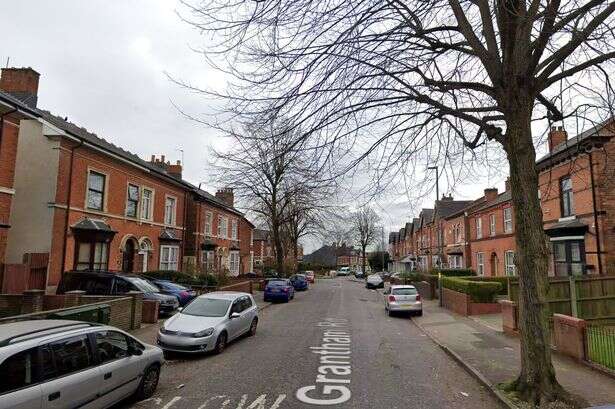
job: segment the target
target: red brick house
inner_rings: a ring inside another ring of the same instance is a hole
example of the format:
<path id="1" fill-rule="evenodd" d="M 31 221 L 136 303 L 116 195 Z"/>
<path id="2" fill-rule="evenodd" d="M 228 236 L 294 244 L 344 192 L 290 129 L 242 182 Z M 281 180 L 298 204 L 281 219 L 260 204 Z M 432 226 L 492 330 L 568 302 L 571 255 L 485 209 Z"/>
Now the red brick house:
<path id="1" fill-rule="evenodd" d="M 22 87 L 13 74 L 14 70 L 8 69 L 3 69 L 0 78 L 0 90 L 5 90 L 6 92 L 0 92 L 0 277 L 2 272 L 2 267 L 4 263 L 10 225 L 10 217 L 13 198 L 16 192 L 14 187 L 15 169 L 18 145 L 18 138 L 21 120 L 38 118 L 38 114 L 28 103 L 35 103 L 35 98 L 38 88 L 38 74 L 33 70 L 28 70 L 28 74 L 31 79 L 27 84 L 28 88 Z M 19 95 L 21 99 L 8 93 L 8 92 L 24 88 L 24 92 Z M 0 278 L 0 288 L 3 283 Z"/>
<path id="2" fill-rule="evenodd" d="M 433 233 L 434 228 L 433 223 L 433 209 L 422 209 L 419 215 L 419 222 L 417 234 L 414 236 L 417 243 L 417 268 L 423 270 L 430 270 L 433 266 L 432 261 Z"/>
<path id="3" fill-rule="evenodd" d="M 539 173 L 539 192 L 543 214 L 544 228 L 550 244 L 551 255 L 550 266 L 550 274 L 558 276 L 585 274 L 615 274 L 615 140 L 615 121 L 611 119 L 591 128 L 575 137 L 569 139 L 566 131 L 561 127 L 551 129 L 548 138 L 550 152 L 536 162 Z"/>
<path id="4" fill-rule="evenodd" d="M 433 231 L 432 235 L 434 242 L 431 249 L 432 258 L 432 266 L 436 266 L 456 268 L 462 268 L 463 260 L 460 256 L 459 247 L 456 241 L 457 238 L 450 234 L 447 217 L 462 210 L 472 203 L 471 201 L 461 200 L 453 200 L 452 196 L 443 196 L 441 199 L 436 201 L 434 206 L 433 221 Z M 454 246 L 447 246 L 450 242 Z"/>
<path id="5" fill-rule="evenodd" d="M 254 271 L 253 231 L 255 226 L 239 211 L 234 206 L 234 194 L 232 189 L 228 188 L 218 190 L 214 196 L 203 190 L 195 188 L 189 196 L 187 208 L 187 216 L 186 257 L 192 258 L 198 272 L 212 272 L 227 271 L 230 275 L 235 276 Z"/>
<path id="6" fill-rule="evenodd" d="M 274 253 L 275 255 L 271 234 L 268 230 L 255 228 L 253 231 L 253 242 L 254 264 L 255 269 L 262 272 L 264 266 L 271 266 L 275 263 L 274 258 Z"/>

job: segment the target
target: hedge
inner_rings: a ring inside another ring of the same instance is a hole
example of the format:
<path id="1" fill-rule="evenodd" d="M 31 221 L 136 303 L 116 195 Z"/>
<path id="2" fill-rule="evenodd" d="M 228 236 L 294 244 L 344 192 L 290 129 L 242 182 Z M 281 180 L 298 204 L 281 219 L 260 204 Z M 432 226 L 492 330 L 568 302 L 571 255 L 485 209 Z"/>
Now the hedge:
<path id="1" fill-rule="evenodd" d="M 158 270 L 156 271 L 150 271 L 142 273 L 143 276 L 153 279 L 169 280 L 180 284 L 191 285 L 213 286 L 212 287 L 218 286 L 219 282 L 218 278 L 215 276 L 210 274 L 204 275 L 192 275 L 181 271 L 163 270 Z"/>
<path id="2" fill-rule="evenodd" d="M 489 303 L 495 301 L 495 296 L 502 290 L 502 285 L 500 282 L 492 281 L 480 281 L 457 277 L 442 277 L 442 286 L 451 290 L 467 294 L 473 302 L 482 303 Z"/>
<path id="3" fill-rule="evenodd" d="M 472 269 L 435 269 L 430 271 L 430 274 L 438 276 L 438 273 L 441 273 L 443 277 L 461 277 L 476 276 L 476 272 Z"/>
<path id="4" fill-rule="evenodd" d="M 495 276 L 491 277 L 479 276 L 475 276 L 473 277 L 464 277 L 465 279 L 473 281 L 490 282 L 496 282 L 501 283 L 502 287 L 498 295 L 508 295 L 508 284 L 509 278 L 504 276 Z"/>

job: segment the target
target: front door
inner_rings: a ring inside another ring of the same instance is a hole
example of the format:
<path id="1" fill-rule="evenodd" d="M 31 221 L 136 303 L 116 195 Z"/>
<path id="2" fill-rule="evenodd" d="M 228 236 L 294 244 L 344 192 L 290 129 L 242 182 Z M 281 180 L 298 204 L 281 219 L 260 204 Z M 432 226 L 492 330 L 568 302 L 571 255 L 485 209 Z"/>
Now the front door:
<path id="1" fill-rule="evenodd" d="M 123 251 L 122 271 L 126 273 L 132 273 L 134 268 L 135 246 L 133 240 L 128 240 L 125 245 L 124 252 Z"/>
<path id="2" fill-rule="evenodd" d="M 491 263 L 490 261 L 491 267 L 491 276 L 497 276 L 498 274 L 498 263 L 499 261 L 496 253 L 492 253 L 491 258 Z"/>

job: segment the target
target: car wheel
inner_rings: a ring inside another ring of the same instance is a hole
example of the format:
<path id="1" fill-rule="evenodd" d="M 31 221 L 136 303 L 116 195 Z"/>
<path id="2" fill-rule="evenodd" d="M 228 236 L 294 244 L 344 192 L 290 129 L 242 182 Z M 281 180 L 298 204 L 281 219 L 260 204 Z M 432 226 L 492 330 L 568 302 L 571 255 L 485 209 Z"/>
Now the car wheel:
<path id="1" fill-rule="evenodd" d="M 227 336 L 226 332 L 223 332 L 218 336 L 214 350 L 215 354 L 221 354 L 224 350 L 226 348 L 227 340 Z"/>
<path id="2" fill-rule="evenodd" d="M 423 315 L 423 311 L 421 310 L 417 312 L 416 315 L 420 317 L 421 316 Z"/>
<path id="3" fill-rule="evenodd" d="M 248 334 L 250 336 L 254 336 L 256 333 L 257 329 L 258 319 L 256 318 L 255 317 L 252 321 Z"/>
<path id="4" fill-rule="evenodd" d="M 142 400 L 150 398 L 154 393 L 157 387 L 159 379 L 160 371 L 159 365 L 155 364 L 148 367 L 145 371 L 142 378 L 138 388 L 135 394 L 135 398 L 138 400 Z"/>

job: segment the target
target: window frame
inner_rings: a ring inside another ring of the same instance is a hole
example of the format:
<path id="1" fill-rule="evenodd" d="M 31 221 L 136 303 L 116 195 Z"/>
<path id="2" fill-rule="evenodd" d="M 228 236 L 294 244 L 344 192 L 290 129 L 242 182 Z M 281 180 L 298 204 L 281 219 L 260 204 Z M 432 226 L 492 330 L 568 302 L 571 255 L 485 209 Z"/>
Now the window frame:
<path id="1" fill-rule="evenodd" d="M 153 221 L 155 190 L 146 186 L 142 186 L 140 194 L 141 202 L 139 206 L 139 219 L 147 221 Z M 147 217 L 145 217 L 145 213 L 143 210 L 143 206 L 145 203 L 145 191 L 152 193 L 148 200 L 149 201 L 147 211 Z"/>
<path id="2" fill-rule="evenodd" d="M 238 234 L 239 224 L 237 219 L 233 218 L 232 220 L 231 218 L 231 239 L 234 240 L 238 240 Z"/>
<path id="3" fill-rule="evenodd" d="M 139 185 L 132 183 L 128 183 L 127 186 L 126 193 L 125 212 L 125 216 L 131 218 L 138 219 L 140 215 L 141 192 L 141 188 Z M 132 187 L 137 189 L 137 199 L 130 199 L 130 188 Z M 133 215 L 128 214 L 128 206 L 130 202 L 135 204 L 134 210 L 135 208 L 135 214 Z"/>
<path id="4" fill-rule="evenodd" d="M 514 262 L 515 252 L 514 250 L 506 250 L 504 254 L 505 271 L 504 271 L 506 276 L 508 276 L 512 277 L 516 276 L 516 266 Z M 509 264 L 509 259 L 508 259 L 510 254 L 512 254 L 512 257 L 511 264 Z"/>
<path id="5" fill-rule="evenodd" d="M 575 239 L 573 240 L 558 240 L 552 242 L 552 257 L 554 269 L 553 274 L 558 277 L 562 277 L 562 275 L 558 275 L 558 264 L 563 264 L 566 268 L 566 275 L 563 277 L 577 276 L 572 271 L 572 264 L 581 264 L 581 275 L 587 274 L 587 265 L 585 243 L 585 239 Z M 564 251 L 565 261 L 556 261 L 555 246 L 559 244 L 564 246 Z M 580 261 L 572 261 L 572 243 L 578 244 L 580 256 Z"/>
<path id="6" fill-rule="evenodd" d="M 99 211 L 104 212 L 106 208 L 106 196 L 108 176 L 107 174 L 97 170 L 89 169 L 88 170 L 86 182 L 86 187 L 85 208 L 89 210 Z M 102 191 L 97 190 L 90 187 L 90 181 L 92 175 L 101 176 L 103 180 L 102 187 Z M 101 203 L 100 208 L 90 206 L 89 199 L 91 191 L 101 195 Z"/>
<path id="7" fill-rule="evenodd" d="M 179 265 L 179 245 L 160 245 L 159 266 L 160 270 L 165 271 L 178 271 Z M 169 259 L 167 260 L 163 260 L 164 249 L 168 249 Z M 175 250 L 176 257 L 176 261 L 171 261 L 171 254 L 174 252 L 171 250 Z M 175 268 L 168 268 L 175 264 Z M 162 267 L 164 263 L 167 268 Z"/>
<path id="8" fill-rule="evenodd" d="M 30 383 L 16 388 L 3 391 L 0 390 L 0 397 L 9 394 L 37 386 L 44 382 L 41 364 L 42 363 L 41 356 L 41 346 L 36 346 L 27 349 L 16 351 L 5 359 L 0 365 L 0 368 L 12 358 L 20 354 L 28 353 L 30 354 L 31 366 L 30 370 L 32 379 Z"/>
<path id="9" fill-rule="evenodd" d="M 165 195 L 164 210 L 164 215 L 163 224 L 167 226 L 176 226 L 177 206 L 178 200 L 177 202 L 177 197 L 170 195 Z M 172 213 L 170 214 L 171 218 L 172 219 L 168 220 L 168 215 L 167 211 L 168 207 L 167 204 L 169 200 L 173 200 L 173 204 Z"/>
<path id="10" fill-rule="evenodd" d="M 574 195 L 572 181 L 570 174 L 560 178 L 559 181 L 560 205 L 560 213 L 562 218 L 573 216 L 575 215 L 574 206 Z M 565 190 L 564 191 L 563 184 L 567 179 L 570 184 L 570 188 Z M 566 212 L 566 204 L 568 208 Z"/>
<path id="11" fill-rule="evenodd" d="M 480 276 L 484 276 L 484 253 L 482 252 L 478 252 L 476 253 L 477 267 L 477 275 Z"/>
<path id="12" fill-rule="evenodd" d="M 513 231 L 513 222 L 512 207 L 508 206 L 510 207 L 505 207 L 503 210 L 503 214 L 504 232 L 507 233 L 512 233 Z M 507 212 L 509 217 L 507 218 Z"/>
<path id="13" fill-rule="evenodd" d="M 80 334 L 75 334 L 64 338 L 58 339 L 48 342 L 38 347 L 41 349 L 45 347 L 49 349 L 53 363 L 54 375 L 48 378 L 41 376 L 42 382 L 47 382 L 53 380 L 59 379 L 92 369 L 98 366 L 98 360 L 94 352 L 92 341 L 91 333 L 84 333 Z M 88 366 L 72 372 L 58 375 L 58 371 L 55 354 L 50 345 L 79 337 L 85 337 L 87 348 L 90 358 L 90 363 Z M 38 352 L 42 355 L 42 350 Z"/>
<path id="14" fill-rule="evenodd" d="M 110 242 L 103 240 L 96 240 L 95 238 L 89 239 L 76 238 L 75 245 L 73 263 L 73 269 L 80 271 L 106 271 L 109 267 L 109 260 Z M 88 267 L 84 270 L 80 269 L 79 265 L 86 263 L 79 261 L 80 250 L 82 244 L 88 244 L 90 247 L 88 261 Z M 105 261 L 98 262 L 95 260 L 96 248 L 97 243 L 106 246 L 106 254 Z M 96 268 L 95 265 L 99 265 L 99 268 Z"/>
<path id="15" fill-rule="evenodd" d="M 102 365 L 130 357 L 130 345 L 131 343 L 129 337 L 125 334 L 121 332 L 113 330 L 100 330 L 91 333 L 93 342 L 94 354 L 96 360 L 98 365 Z M 99 346 L 97 340 L 97 335 L 104 333 L 111 333 L 118 334 L 124 337 L 126 341 L 126 356 L 122 357 L 118 357 L 104 361 L 101 360 L 99 354 L 98 356 Z"/>
<path id="16" fill-rule="evenodd" d="M 496 234 L 496 217 L 495 213 L 491 213 L 489 216 L 489 232 L 491 237 L 495 236 Z"/>
<path id="17" fill-rule="evenodd" d="M 478 217 L 477 216 L 475 220 L 476 234 L 476 238 L 479 239 L 483 238 L 482 225 L 482 216 Z"/>
<path id="18" fill-rule="evenodd" d="M 207 236 L 211 237 L 213 232 L 213 212 L 209 211 L 206 211 L 205 213 L 204 234 Z"/>

